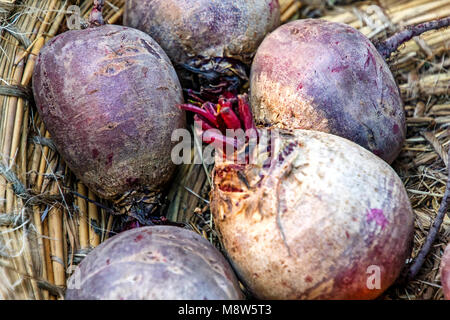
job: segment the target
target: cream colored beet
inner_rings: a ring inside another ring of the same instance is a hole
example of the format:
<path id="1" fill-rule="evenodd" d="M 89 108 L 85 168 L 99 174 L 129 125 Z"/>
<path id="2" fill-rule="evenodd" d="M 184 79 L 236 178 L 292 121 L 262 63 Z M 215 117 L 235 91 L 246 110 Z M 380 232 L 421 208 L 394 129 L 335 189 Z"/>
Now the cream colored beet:
<path id="1" fill-rule="evenodd" d="M 340 137 L 313 131 L 298 130 L 293 135 L 286 134 L 274 152 L 276 159 L 290 143 L 296 142 L 293 151 L 281 162 L 273 163 L 270 168 L 263 168 L 261 162 L 255 166 L 240 167 L 217 160 L 214 172 L 214 183 L 211 207 L 227 253 L 242 278 L 249 288 L 258 298 L 269 299 L 372 299 L 381 294 L 397 277 L 409 254 L 409 247 L 413 232 L 413 214 L 406 192 L 400 179 L 389 165 L 358 145 Z M 373 291 L 367 288 L 368 268 L 373 265 L 379 266 L 381 271 L 381 288 Z M 221 184 L 232 184 L 243 192 L 224 192 Z M 223 179 L 223 169 L 233 167 L 234 179 L 229 175 Z M 243 183 L 242 174 L 246 178 L 249 188 Z"/>

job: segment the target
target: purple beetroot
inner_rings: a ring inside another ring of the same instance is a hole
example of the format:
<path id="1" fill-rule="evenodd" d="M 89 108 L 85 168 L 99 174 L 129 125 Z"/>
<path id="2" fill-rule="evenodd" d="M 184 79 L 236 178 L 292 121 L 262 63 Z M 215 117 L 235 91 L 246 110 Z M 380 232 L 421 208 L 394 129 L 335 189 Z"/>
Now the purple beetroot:
<path id="1" fill-rule="evenodd" d="M 265 38 L 258 50 L 253 63 L 250 82 L 251 104 L 257 124 L 268 125 L 286 128 L 295 128 L 316 130 L 339 135 L 355 142 L 376 154 L 389 163 L 395 159 L 403 146 L 406 130 L 404 110 L 398 87 L 385 59 L 403 42 L 425 31 L 449 25 L 449 18 L 407 28 L 375 48 L 370 40 L 357 30 L 347 25 L 316 19 L 309 19 L 293 21 L 280 27 Z"/>
<path id="2" fill-rule="evenodd" d="M 132 28 L 114 25 L 104 25 L 101 16 L 102 1 L 95 1 L 89 29 L 68 31 L 52 39 L 40 52 L 33 75 L 33 90 L 37 108 L 60 153 L 76 176 L 103 199 L 121 199 L 123 204 L 132 204 L 147 195 L 159 193 L 169 181 L 175 168 L 171 158 L 171 138 L 172 130 L 185 126 L 185 114 L 175 106 L 183 101 L 182 90 L 175 71 L 168 57 L 156 42 L 148 35 Z"/>
<path id="3" fill-rule="evenodd" d="M 280 8 L 278 0 L 223 0 L 219 1 L 201 0 L 127 0 L 124 17 L 124 24 L 146 32 L 158 42 L 176 66 L 183 86 L 202 92 L 211 91 L 215 94 L 219 91 L 235 90 L 248 80 L 248 67 L 258 47 L 265 36 L 280 24 Z"/>
<path id="4" fill-rule="evenodd" d="M 200 56 L 210 58 L 214 57 L 231 58 L 250 64 L 253 55 L 266 34 L 270 32 L 280 24 L 280 11 L 278 0 L 223 0 L 219 1 L 203 0 L 127 0 L 124 21 L 125 25 L 144 31 L 156 40 L 175 63 L 186 63 L 191 59 Z"/>
<path id="5" fill-rule="evenodd" d="M 236 300 L 244 298 L 238 283 L 231 267 L 219 251 L 204 238 L 192 231 L 170 226 L 150 226 L 126 231 L 109 239 L 93 250 L 83 261 L 69 280 L 65 300 L 202 300 L 206 299 L 223 300 Z"/>

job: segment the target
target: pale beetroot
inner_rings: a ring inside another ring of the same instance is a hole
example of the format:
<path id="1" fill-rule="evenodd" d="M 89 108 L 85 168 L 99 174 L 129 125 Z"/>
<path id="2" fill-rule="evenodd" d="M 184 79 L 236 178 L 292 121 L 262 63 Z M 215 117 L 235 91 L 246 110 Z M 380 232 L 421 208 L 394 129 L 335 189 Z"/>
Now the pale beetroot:
<path id="1" fill-rule="evenodd" d="M 183 104 L 182 109 L 196 112 L 196 118 L 203 123 L 203 129 L 218 128 L 218 132 L 204 132 L 203 138 L 205 142 L 221 142 L 238 148 L 231 154 L 224 155 L 218 148 L 213 175 L 213 186 L 211 194 L 211 210 L 224 247 L 229 258 L 242 280 L 257 298 L 268 299 L 372 299 L 378 296 L 395 281 L 409 256 L 414 228 L 412 208 L 401 180 L 390 166 L 375 155 L 347 139 L 321 132 L 304 130 L 281 130 L 277 137 L 275 128 L 257 128 L 251 122 L 251 112 L 244 95 L 236 99 L 221 97 L 219 106 L 205 103 L 201 108 Z M 250 130 L 246 142 L 221 135 L 225 128 Z"/>
<path id="2" fill-rule="evenodd" d="M 230 266 L 221 253 L 206 240 L 192 231 L 176 227 L 160 226 L 153 226 L 126 231 L 109 239 L 93 250 L 82 262 L 68 282 L 68 289 L 65 296 L 67 300 L 195 300 L 214 299 L 227 300 L 244 298 L 238 282 Z"/>
<path id="3" fill-rule="evenodd" d="M 49 41 L 39 54 L 33 76 L 33 90 L 37 108 L 58 150 L 72 171 L 93 191 L 105 199 L 123 198 L 129 205 L 147 194 L 160 192 L 169 181 L 175 168 L 171 158 L 171 135 L 174 129 L 185 126 L 185 114 L 176 107 L 183 99 L 181 86 L 170 60 L 158 44 L 148 35 L 132 28 L 114 25 L 101 25 L 101 1 L 97 1 L 92 16 L 91 27 L 83 30 L 67 31 Z M 123 197 L 130 193 L 134 196 Z"/>
<path id="4" fill-rule="evenodd" d="M 353 141 L 376 154 L 390 163 L 397 157 L 404 143 L 406 130 L 405 115 L 398 87 L 385 60 L 400 44 L 414 36 L 428 30 L 448 25 L 449 18 L 412 27 L 398 34 L 376 48 L 368 38 L 354 28 L 344 24 L 315 19 L 297 20 L 281 26 L 265 38 L 258 50 L 252 66 L 250 83 L 251 103 L 257 124 L 276 126 L 286 128 L 295 128 L 315 130 L 338 135 Z"/>
<path id="5" fill-rule="evenodd" d="M 410 253 L 413 230 L 413 214 L 406 191 L 399 177 L 386 163 L 365 149 L 343 138 L 315 131 L 296 130 L 292 132 L 282 132 L 278 145 L 271 145 L 272 161 L 262 160 L 253 165 L 242 166 L 216 158 L 211 197 L 211 208 L 226 251 L 239 275 L 256 297 L 266 299 L 374 299 L 391 285 L 399 275 Z"/>
<path id="6" fill-rule="evenodd" d="M 446 248 L 444 253 L 441 259 L 440 271 L 442 288 L 443 290 L 444 296 L 446 300 L 450 300 L 450 246 L 449 244 Z"/>
<path id="7" fill-rule="evenodd" d="M 257 48 L 265 35 L 280 24 L 280 10 L 278 0 L 223 0 L 219 1 L 203 0 L 127 0 L 124 18 L 125 25 L 144 31 L 154 38 L 162 47 L 173 61 L 177 63 L 187 63 L 191 59 L 200 56 L 208 58 L 219 57 L 236 59 L 244 63 L 249 64 Z"/>

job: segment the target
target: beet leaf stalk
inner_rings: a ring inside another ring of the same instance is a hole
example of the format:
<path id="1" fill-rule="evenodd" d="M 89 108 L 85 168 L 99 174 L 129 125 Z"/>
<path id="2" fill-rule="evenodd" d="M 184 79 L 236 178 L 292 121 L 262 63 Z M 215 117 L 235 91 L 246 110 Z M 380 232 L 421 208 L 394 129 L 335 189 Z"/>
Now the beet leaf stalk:
<path id="1" fill-rule="evenodd" d="M 385 59 L 389 58 L 392 53 L 397 50 L 399 46 L 408 41 L 414 37 L 418 36 L 425 32 L 442 28 L 450 26 L 450 17 L 446 17 L 441 19 L 423 23 L 406 27 L 405 30 L 401 31 L 397 33 L 385 40 L 376 45 L 378 51 Z"/>
<path id="2" fill-rule="evenodd" d="M 228 93 L 219 97 L 217 103 L 207 102 L 200 102 L 200 100 L 193 102 L 200 105 L 188 104 L 180 104 L 179 108 L 186 111 L 194 113 L 194 121 L 201 122 L 202 136 L 202 141 L 208 144 L 216 142 L 223 144 L 223 148 L 227 145 L 231 146 L 237 149 L 238 143 L 237 138 L 227 136 L 227 130 L 237 130 L 241 129 L 250 134 L 254 133 L 247 130 L 253 130 L 257 134 L 247 94 L 239 95 L 235 95 Z"/>

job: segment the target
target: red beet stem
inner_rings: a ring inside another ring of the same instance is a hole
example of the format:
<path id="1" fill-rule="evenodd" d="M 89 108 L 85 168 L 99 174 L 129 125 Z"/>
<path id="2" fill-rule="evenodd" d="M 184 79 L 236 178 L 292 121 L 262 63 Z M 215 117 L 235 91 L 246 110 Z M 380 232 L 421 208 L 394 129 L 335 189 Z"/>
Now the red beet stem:
<path id="1" fill-rule="evenodd" d="M 219 113 L 221 117 L 224 121 L 226 125 L 227 129 L 232 129 L 236 130 L 241 128 L 241 124 L 239 119 L 237 115 L 235 114 L 231 108 L 232 107 L 223 107 Z"/>
<path id="2" fill-rule="evenodd" d="M 217 116 L 217 111 L 216 104 L 215 104 L 211 102 L 207 102 L 203 104 L 203 108 L 207 111 L 212 115 Z"/>
<path id="3" fill-rule="evenodd" d="M 244 95 L 232 96 L 229 99 L 223 96 L 219 97 L 219 104 L 217 105 L 211 102 L 206 102 L 200 107 L 190 104 L 185 104 L 179 105 L 180 109 L 194 113 L 194 120 L 200 122 L 203 133 L 202 136 L 202 141 L 205 143 L 210 144 L 214 142 L 218 143 L 222 143 L 222 146 L 228 145 L 237 149 L 238 144 L 236 139 L 225 136 L 226 129 L 238 130 L 244 128 L 245 131 L 252 129 L 256 129 L 249 104 L 247 95 L 245 93 Z M 234 110 L 235 106 L 232 105 L 238 101 L 238 106 L 237 110 Z"/>
<path id="4" fill-rule="evenodd" d="M 226 107 L 232 108 L 233 101 L 232 99 L 228 99 L 222 96 L 222 97 L 219 98 L 218 102 L 221 106 L 221 107 L 225 108 Z"/>
<path id="5" fill-rule="evenodd" d="M 244 129 L 247 130 L 252 129 L 256 129 L 255 123 L 254 123 L 252 114 L 250 106 L 249 107 L 248 99 L 247 95 L 239 95 L 238 97 L 239 113 L 244 126 Z"/>
<path id="6" fill-rule="evenodd" d="M 201 108 L 191 104 L 183 104 L 178 106 L 183 110 L 192 112 L 199 115 L 200 116 L 209 122 L 213 127 L 218 128 L 219 126 L 216 117 L 205 110 Z"/>
<path id="7" fill-rule="evenodd" d="M 202 130 L 207 131 L 205 130 L 215 129 L 211 124 L 203 119 L 197 114 L 194 117 L 194 121 L 201 123 Z"/>
<path id="8" fill-rule="evenodd" d="M 223 93 L 223 97 L 226 99 L 233 101 L 236 101 L 237 98 L 235 94 L 231 92 L 227 91 Z"/>
<path id="9" fill-rule="evenodd" d="M 219 142 L 223 144 L 232 146 L 237 149 L 237 142 L 233 139 L 227 137 L 215 130 L 208 130 L 210 131 L 205 131 L 203 134 L 202 139 L 204 143 L 210 144 L 214 142 Z"/>
<path id="10" fill-rule="evenodd" d="M 392 53 L 397 50 L 399 46 L 413 38 L 413 37 L 418 36 L 425 32 L 432 30 L 438 29 L 450 26 L 450 17 L 446 17 L 441 19 L 419 24 L 405 27 L 406 29 L 395 34 L 389 38 L 382 42 L 377 45 L 377 49 L 380 53 L 385 59 L 389 58 Z"/>
<path id="11" fill-rule="evenodd" d="M 92 11 L 91 11 L 89 19 L 89 23 L 90 27 L 94 27 L 104 25 L 105 23 L 102 12 L 105 0 L 94 0 L 93 7 Z"/>

